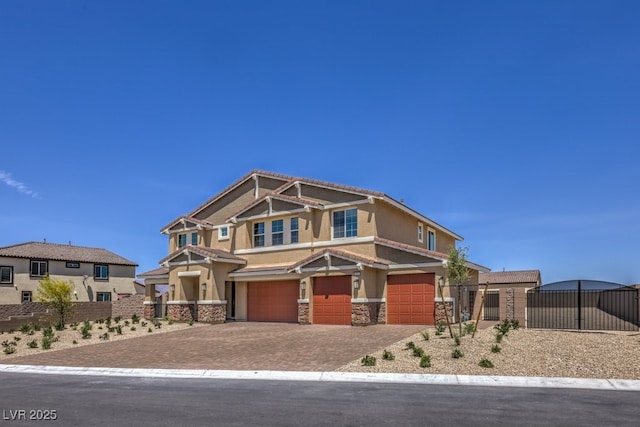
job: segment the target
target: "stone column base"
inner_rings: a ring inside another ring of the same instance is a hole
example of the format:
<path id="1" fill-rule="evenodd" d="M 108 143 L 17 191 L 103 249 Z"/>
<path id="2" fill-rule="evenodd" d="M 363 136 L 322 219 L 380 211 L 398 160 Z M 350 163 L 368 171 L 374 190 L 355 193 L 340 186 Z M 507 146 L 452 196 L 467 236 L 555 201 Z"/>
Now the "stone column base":
<path id="1" fill-rule="evenodd" d="M 447 313 L 449 317 L 449 321 L 453 323 L 453 301 L 444 301 L 444 305 L 442 301 L 436 301 L 435 304 L 434 319 L 436 324 L 441 323 L 446 323 L 445 308 L 446 307 Z"/>
<path id="2" fill-rule="evenodd" d="M 150 320 L 155 318 L 155 311 L 156 303 L 154 302 L 150 304 L 145 303 L 143 307 L 143 317 L 148 320 Z"/>
<path id="3" fill-rule="evenodd" d="M 307 325 L 311 324 L 310 317 L 310 310 L 309 303 L 298 303 L 298 323 L 301 324 Z"/>
<path id="4" fill-rule="evenodd" d="M 378 303 L 378 311 L 377 324 L 386 324 L 386 302 L 382 302 Z"/>
<path id="5" fill-rule="evenodd" d="M 378 316 L 379 306 L 382 303 L 376 302 L 364 302 L 360 303 L 352 303 L 352 326 L 365 326 L 369 325 L 376 324 L 378 320 Z"/>
<path id="6" fill-rule="evenodd" d="M 198 322 L 204 322 L 217 324 L 226 322 L 226 304 L 198 304 L 197 317 L 198 315 Z"/>
<path id="7" fill-rule="evenodd" d="M 168 304 L 168 312 L 167 314 L 169 319 L 175 321 L 186 321 L 197 320 L 193 318 L 193 304 Z"/>

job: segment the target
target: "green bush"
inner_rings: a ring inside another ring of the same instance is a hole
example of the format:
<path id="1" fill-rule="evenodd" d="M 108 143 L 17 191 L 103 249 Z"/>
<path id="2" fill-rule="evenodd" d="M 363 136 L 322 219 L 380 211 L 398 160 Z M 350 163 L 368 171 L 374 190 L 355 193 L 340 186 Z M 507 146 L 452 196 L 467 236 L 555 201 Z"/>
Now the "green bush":
<path id="1" fill-rule="evenodd" d="M 106 332 L 98 337 L 100 338 L 98 339 L 105 340 L 109 340 L 109 334 L 110 333 Z"/>
<path id="2" fill-rule="evenodd" d="M 116 316 L 114 319 L 115 323 L 118 324 L 122 318 L 120 317 L 122 316 Z"/>
<path id="3" fill-rule="evenodd" d="M 77 345 L 78 343 L 78 341 L 77 340 L 73 340 L 72 344 Z"/>
<path id="4" fill-rule="evenodd" d="M 520 328 L 520 325 L 519 320 L 515 319 L 512 319 L 511 322 L 511 329 L 516 330 Z"/>
<path id="5" fill-rule="evenodd" d="M 194 325 L 194 321 L 192 320 L 191 319 L 188 323 L 189 326 L 193 326 Z"/>
<path id="6" fill-rule="evenodd" d="M 395 360 L 395 357 L 392 352 L 389 351 L 385 349 L 386 350 L 383 350 L 382 358 L 385 360 L 391 361 Z"/>
<path id="7" fill-rule="evenodd" d="M 52 343 L 53 343 L 53 339 L 52 337 L 47 335 L 43 335 L 41 342 L 41 348 L 45 350 L 51 349 Z"/>
<path id="8" fill-rule="evenodd" d="M 491 347 L 491 352 L 494 353 L 499 353 L 501 351 L 501 347 L 497 344 L 496 344 Z"/>
<path id="9" fill-rule="evenodd" d="M 361 364 L 364 366 L 375 366 L 376 364 L 376 357 L 368 355 L 365 355 L 361 360 Z"/>
<path id="10" fill-rule="evenodd" d="M 496 336 L 496 343 L 501 343 L 504 335 L 500 333 L 497 333 Z"/>
<path id="11" fill-rule="evenodd" d="M 431 367 L 431 356 L 429 355 L 423 355 L 421 357 L 419 366 L 422 368 L 426 368 Z"/>
<path id="12" fill-rule="evenodd" d="M 118 324 L 115 328 L 116 332 L 118 335 L 122 335 L 122 326 Z"/>
<path id="13" fill-rule="evenodd" d="M 87 321 L 84 321 L 82 327 L 81 325 L 80 331 L 82 339 L 87 339 L 91 338 L 92 335 L 90 331 L 91 331 L 93 326 L 92 326 L 91 322 Z"/>
<path id="14" fill-rule="evenodd" d="M 147 331 L 149 333 L 151 333 L 153 331 L 152 328 L 149 327 Z"/>
<path id="15" fill-rule="evenodd" d="M 475 326 L 474 322 L 463 323 L 463 335 L 466 334 L 473 334 L 475 327 Z"/>
<path id="16" fill-rule="evenodd" d="M 482 358 L 479 363 L 480 368 L 481 367 L 488 368 L 494 368 L 494 364 L 488 359 L 486 358 Z"/>
<path id="17" fill-rule="evenodd" d="M 429 333 L 428 331 L 425 331 L 421 332 L 421 334 L 425 341 L 429 341 L 430 337 Z"/>
<path id="18" fill-rule="evenodd" d="M 129 326 L 130 324 L 129 320 L 125 320 L 124 324 L 125 326 Z"/>
<path id="19" fill-rule="evenodd" d="M 32 325 L 29 323 L 22 325 L 20 329 L 21 332 L 27 334 L 32 330 Z"/>
<path id="20" fill-rule="evenodd" d="M 437 322 L 435 326 L 436 330 L 435 334 L 438 336 L 442 335 L 445 330 L 445 324 L 441 322 Z"/>
<path id="21" fill-rule="evenodd" d="M 452 353 L 452 358 L 456 359 L 460 358 L 464 356 L 463 352 L 459 349 L 454 349 Z"/>
<path id="22" fill-rule="evenodd" d="M 413 350 L 413 356 L 418 357 L 423 357 L 425 354 L 425 352 L 423 348 L 419 347 L 415 347 Z"/>
<path id="23" fill-rule="evenodd" d="M 135 326 L 131 326 L 130 330 L 133 331 L 137 330 L 136 329 L 136 327 Z"/>
<path id="24" fill-rule="evenodd" d="M 131 319 L 133 321 L 131 322 L 135 324 L 139 323 L 140 319 L 140 317 L 136 314 L 134 313 Z"/>
<path id="25" fill-rule="evenodd" d="M 6 340 L 2 342 L 3 350 L 4 354 L 12 354 L 16 352 L 16 347 L 17 343 L 18 342 Z"/>
<path id="26" fill-rule="evenodd" d="M 456 346 L 460 346 L 461 342 L 461 340 L 460 336 L 456 333 L 453 334 L 454 341 Z"/>
<path id="27" fill-rule="evenodd" d="M 512 321 L 505 318 L 502 322 L 494 326 L 494 330 L 495 328 L 499 333 L 503 335 L 507 335 L 508 333 L 512 328 Z"/>
<path id="28" fill-rule="evenodd" d="M 410 341 L 406 343 L 406 349 L 408 349 L 412 350 L 416 348 L 416 346 L 414 342 L 412 341 Z"/>
<path id="29" fill-rule="evenodd" d="M 35 339 L 27 343 L 27 346 L 30 348 L 38 348 L 38 344 L 36 340 Z"/>

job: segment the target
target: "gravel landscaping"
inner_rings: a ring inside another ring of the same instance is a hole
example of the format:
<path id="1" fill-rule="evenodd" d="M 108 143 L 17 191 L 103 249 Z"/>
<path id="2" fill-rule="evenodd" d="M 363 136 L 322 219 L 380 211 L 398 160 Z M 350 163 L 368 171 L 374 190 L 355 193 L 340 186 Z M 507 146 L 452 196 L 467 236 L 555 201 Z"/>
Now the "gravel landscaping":
<path id="1" fill-rule="evenodd" d="M 117 324 L 113 320 L 110 327 L 115 328 L 120 325 L 121 335 L 114 329 L 111 333 L 106 323 L 90 322 L 92 326 L 89 338 L 82 338 L 81 330 L 83 323 L 75 325 L 69 325 L 62 331 L 53 330 L 55 338 L 50 349 L 42 349 L 43 330 L 34 331 L 30 334 L 19 330 L 12 332 L 0 332 L 0 363 L 10 363 L 11 358 L 30 355 L 76 347 L 145 336 L 152 334 L 164 333 L 194 327 L 198 327 L 206 325 L 199 323 L 190 324 L 180 322 L 158 321 L 159 328 L 148 320 L 141 320 L 136 324 L 130 319 L 122 319 Z M 13 353 L 6 352 L 7 344 L 15 342 Z M 37 348 L 30 348 L 28 344 L 35 340 Z M 109 338 L 104 340 L 106 332 Z"/>
<path id="2" fill-rule="evenodd" d="M 512 330 L 501 340 L 499 353 L 494 353 L 490 350 L 496 343 L 496 331 L 492 328 L 479 330 L 473 339 L 470 335 L 463 336 L 459 348 L 446 332 L 441 336 L 435 336 L 435 328 L 426 328 L 430 336 L 428 341 L 419 333 L 385 348 L 395 356 L 395 360 L 383 360 L 383 349 L 371 354 L 376 358 L 376 366 L 363 366 L 360 359 L 355 360 L 338 370 L 349 372 L 407 373 L 450 374 L 551 377 L 599 378 L 608 379 L 640 379 L 640 334 L 636 332 L 581 332 L 529 329 Z M 431 356 L 431 367 L 423 368 L 419 366 L 420 358 L 413 356 L 413 351 L 405 348 L 411 340 L 426 353 Z M 480 367 L 479 363 L 482 358 L 489 359 L 494 365 L 493 369 Z M 457 359 L 452 358 L 452 352 L 457 348 L 465 355 Z"/>

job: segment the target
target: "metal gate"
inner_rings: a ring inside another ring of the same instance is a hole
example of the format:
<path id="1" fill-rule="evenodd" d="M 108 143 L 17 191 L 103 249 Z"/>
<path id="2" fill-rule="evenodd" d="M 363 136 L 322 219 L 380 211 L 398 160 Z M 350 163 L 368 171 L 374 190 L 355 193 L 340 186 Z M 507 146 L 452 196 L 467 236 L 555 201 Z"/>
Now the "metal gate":
<path id="1" fill-rule="evenodd" d="M 496 320 L 500 320 L 499 313 L 499 292 L 495 291 L 489 291 L 485 293 L 484 305 L 483 310 L 483 320 L 488 320 L 492 321 Z"/>
<path id="2" fill-rule="evenodd" d="M 639 329 L 639 290 L 635 288 L 613 284 L 607 284 L 609 289 L 604 289 L 604 285 L 594 289 L 593 283 L 606 283 L 583 280 L 546 285 L 527 291 L 527 327 L 531 328 L 634 331 Z"/>

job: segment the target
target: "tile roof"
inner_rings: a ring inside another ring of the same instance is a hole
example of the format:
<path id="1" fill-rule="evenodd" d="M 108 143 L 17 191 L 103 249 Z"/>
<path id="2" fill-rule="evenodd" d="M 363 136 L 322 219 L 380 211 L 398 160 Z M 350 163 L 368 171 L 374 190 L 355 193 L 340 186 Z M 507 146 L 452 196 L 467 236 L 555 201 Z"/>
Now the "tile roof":
<path id="1" fill-rule="evenodd" d="M 540 282 L 540 270 L 525 270 L 523 271 L 507 271 L 499 272 L 479 273 L 478 283 L 483 284 L 487 283 L 492 284 L 527 283 L 536 283 Z"/>
<path id="2" fill-rule="evenodd" d="M 202 256 L 211 258 L 213 261 L 224 262 L 225 260 L 240 261 L 247 263 L 245 259 L 237 256 L 225 250 L 209 248 L 200 246 L 187 245 L 180 248 L 164 258 L 158 262 L 161 264 L 174 258 L 185 250 Z"/>
<path id="3" fill-rule="evenodd" d="M 412 252 L 425 255 L 435 259 L 444 260 L 448 259 L 448 255 L 439 252 L 433 251 L 418 247 L 378 237 L 374 237 L 374 243 L 379 244 L 406 251 L 412 251 Z"/>
<path id="4" fill-rule="evenodd" d="M 374 259 L 364 257 L 360 255 L 347 251 L 339 249 L 332 248 L 328 248 L 321 251 L 303 259 L 290 266 L 287 270 L 292 271 L 299 267 L 314 261 L 322 257 L 327 254 L 341 258 L 350 260 L 361 263 L 366 265 L 381 264 L 387 264 Z"/>
<path id="5" fill-rule="evenodd" d="M 0 255 L 5 257 L 41 259 L 49 260 L 82 262 L 93 263 L 101 263 L 115 265 L 137 266 L 136 263 L 105 249 L 70 245 L 38 242 L 27 242 L 10 246 L 0 247 Z"/>
<path id="6" fill-rule="evenodd" d="M 163 266 L 158 268 L 141 273 L 136 276 L 144 278 L 146 277 L 151 276 L 158 276 L 165 275 L 169 274 L 169 268 Z"/>

